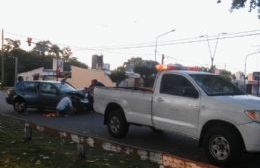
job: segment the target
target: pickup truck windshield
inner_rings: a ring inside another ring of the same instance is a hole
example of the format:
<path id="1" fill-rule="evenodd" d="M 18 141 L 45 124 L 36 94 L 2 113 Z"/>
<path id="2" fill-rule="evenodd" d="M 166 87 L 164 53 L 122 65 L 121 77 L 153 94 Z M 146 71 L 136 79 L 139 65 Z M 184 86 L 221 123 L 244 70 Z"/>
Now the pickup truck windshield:
<path id="1" fill-rule="evenodd" d="M 59 89 L 61 92 L 65 92 L 66 93 L 75 91 L 75 87 L 74 89 L 71 85 L 64 83 L 56 83 L 56 85 Z"/>
<path id="2" fill-rule="evenodd" d="M 190 76 L 194 79 L 197 84 L 205 91 L 208 96 L 214 96 L 231 95 L 244 95 L 244 92 L 230 82 L 221 77 L 216 75 L 200 74 L 191 74 Z"/>

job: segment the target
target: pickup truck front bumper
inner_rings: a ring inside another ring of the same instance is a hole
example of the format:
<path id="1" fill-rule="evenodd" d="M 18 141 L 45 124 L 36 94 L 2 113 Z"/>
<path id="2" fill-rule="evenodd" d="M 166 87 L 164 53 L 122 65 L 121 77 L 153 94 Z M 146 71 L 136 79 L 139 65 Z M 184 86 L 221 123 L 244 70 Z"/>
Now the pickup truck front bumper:
<path id="1" fill-rule="evenodd" d="M 240 131 L 242 135 L 245 145 L 246 151 L 251 152 L 260 152 L 260 123 L 254 122 L 250 122 L 252 123 L 243 124 L 245 125 L 240 125 L 238 128 Z"/>

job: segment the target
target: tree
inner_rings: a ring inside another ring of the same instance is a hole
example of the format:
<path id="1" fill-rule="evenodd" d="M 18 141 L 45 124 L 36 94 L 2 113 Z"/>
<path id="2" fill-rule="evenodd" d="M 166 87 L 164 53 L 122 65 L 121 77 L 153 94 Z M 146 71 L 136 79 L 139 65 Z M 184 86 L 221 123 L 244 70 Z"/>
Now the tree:
<path id="1" fill-rule="evenodd" d="M 62 53 L 62 51 L 59 47 L 59 46 L 55 44 L 51 44 L 50 48 L 49 49 L 49 54 L 57 58 L 58 57 L 59 58 Z"/>
<path id="2" fill-rule="evenodd" d="M 50 49 L 52 45 L 53 44 L 49 41 L 41 41 L 37 42 L 35 46 L 32 50 L 33 51 L 37 52 L 38 54 L 44 56 L 49 54 L 50 53 Z"/>
<path id="3" fill-rule="evenodd" d="M 9 38 L 5 38 L 5 40 L 6 44 L 4 44 L 3 49 L 4 52 L 11 52 L 12 50 L 19 49 L 21 44 L 20 40 L 13 40 Z"/>
<path id="4" fill-rule="evenodd" d="M 125 69 L 125 68 L 121 66 L 119 67 L 115 70 L 112 71 L 110 75 L 111 80 L 117 84 L 117 85 L 126 78 Z"/>
<path id="5" fill-rule="evenodd" d="M 231 81 L 232 77 L 232 73 L 229 71 L 225 70 L 221 70 L 220 73 L 220 75 L 224 78 L 229 81 Z"/>
<path id="6" fill-rule="evenodd" d="M 231 11 L 234 9 L 237 9 L 244 8 L 246 4 L 248 1 L 246 0 L 232 0 Z M 260 7 L 260 0 L 250 0 L 249 3 L 249 12 L 250 12 L 256 8 L 256 7 Z M 218 0 L 217 3 L 221 3 L 221 0 Z"/>
<path id="7" fill-rule="evenodd" d="M 139 73 L 144 80 L 144 86 L 147 87 L 152 87 L 157 73 L 155 66 L 159 63 L 151 60 L 142 60 L 142 58 L 138 57 L 134 57 L 130 59 L 124 64 L 128 64 L 132 65 L 135 73 Z"/>
<path id="8" fill-rule="evenodd" d="M 42 67 L 46 69 L 50 69 L 52 68 L 53 58 L 55 58 L 58 56 L 62 56 L 61 50 L 60 50 L 59 46 L 55 45 L 48 41 L 44 41 L 36 43 L 36 45 L 33 49 L 33 50 L 28 52 L 20 48 L 20 40 L 4 39 L 6 40 L 3 52 L 5 58 L 4 61 L 5 66 L 4 67 L 5 74 L 4 79 L 4 84 L 2 85 L 9 86 L 13 86 L 14 82 L 14 80 L 15 74 L 14 76 L 15 68 L 15 61 L 14 56 L 19 58 L 18 59 L 18 73 L 30 71 L 37 68 Z M 69 56 L 67 62 L 64 63 L 64 70 L 66 71 L 70 71 L 70 67 L 71 65 L 83 68 L 87 68 L 89 67 L 85 64 L 79 61 L 75 57 L 69 58 Z M 0 65 L 2 60 L 3 59 L 0 59 Z M 1 73 L 1 68 L 0 70 L 0 75 Z M 44 57 L 40 56 L 44 55 Z"/>

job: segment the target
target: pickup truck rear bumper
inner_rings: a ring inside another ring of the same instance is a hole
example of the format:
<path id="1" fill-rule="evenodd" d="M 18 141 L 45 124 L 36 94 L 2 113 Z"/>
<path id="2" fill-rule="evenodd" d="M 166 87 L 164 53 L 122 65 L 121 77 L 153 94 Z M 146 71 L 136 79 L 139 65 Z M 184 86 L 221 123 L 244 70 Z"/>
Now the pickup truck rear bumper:
<path id="1" fill-rule="evenodd" d="M 254 122 L 250 122 L 252 123 L 243 124 L 245 125 L 240 125 L 238 128 L 240 131 L 242 135 L 245 145 L 247 151 L 250 152 L 260 152 L 260 123 Z"/>
<path id="2" fill-rule="evenodd" d="M 13 105 L 13 99 L 10 97 L 6 97 L 6 102 L 11 105 Z"/>

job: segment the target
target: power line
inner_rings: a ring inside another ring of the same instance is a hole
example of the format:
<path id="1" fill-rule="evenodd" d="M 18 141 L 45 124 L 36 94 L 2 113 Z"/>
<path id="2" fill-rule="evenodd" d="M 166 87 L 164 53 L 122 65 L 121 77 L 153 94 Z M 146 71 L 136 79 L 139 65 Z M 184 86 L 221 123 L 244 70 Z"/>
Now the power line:
<path id="1" fill-rule="evenodd" d="M 248 30 L 250 31 L 245 31 L 232 33 L 228 33 L 220 37 L 214 36 L 208 36 L 208 39 L 203 39 L 203 38 L 198 36 L 198 37 L 189 38 L 177 39 L 169 41 L 160 42 L 158 45 L 159 46 L 167 46 L 176 45 L 187 44 L 203 42 L 208 41 L 213 41 L 219 39 L 230 39 L 242 37 L 246 37 L 260 35 L 260 30 Z M 73 48 L 77 50 L 82 50 L 99 51 L 118 50 L 132 49 L 136 49 L 147 48 L 155 47 L 155 44 L 153 43 L 138 43 L 134 44 L 124 45 L 121 47 L 108 47 L 104 46 L 100 47 L 81 47 L 72 45 L 68 45 L 63 43 L 57 43 L 55 44 L 66 46 Z M 21 37 L 29 37 L 24 35 L 14 33 L 6 32 L 8 34 Z M 42 41 L 41 39 L 32 37 L 32 38 L 37 40 Z M 256 33 L 253 32 L 258 32 Z M 145 44 L 143 45 L 140 44 Z"/>
<path id="2" fill-rule="evenodd" d="M 14 36 L 26 38 L 30 37 L 38 41 L 49 41 L 47 40 L 46 40 L 30 36 L 28 36 L 20 34 L 8 32 L 5 32 L 5 34 L 13 35 Z M 57 42 L 52 42 L 58 45 L 71 47 L 72 48 L 76 48 L 80 50 L 81 48 L 82 50 L 82 47 L 71 45 L 63 43 Z M 97 51 L 101 49 L 94 48 L 84 47 L 84 50 L 89 50 L 94 51 L 92 50 Z M 35 43 L 37 42 L 32 42 Z"/>
<path id="3" fill-rule="evenodd" d="M 184 44 L 197 43 L 199 42 L 212 41 L 219 39 L 230 39 L 242 37 L 246 37 L 260 35 L 260 31 L 259 33 L 248 34 L 236 35 L 231 36 L 229 35 L 224 35 L 221 37 L 213 37 L 206 39 L 202 39 L 202 37 L 200 37 L 200 39 L 197 38 L 193 40 L 187 41 L 174 42 L 166 43 L 161 43 L 156 46 L 168 46 Z M 151 45 L 132 46 L 126 47 L 108 48 L 104 48 L 101 50 L 120 50 L 129 49 L 133 49 L 148 48 L 155 47 L 155 44 L 151 44 Z M 81 50 L 83 50 L 86 48 L 81 48 Z"/>

